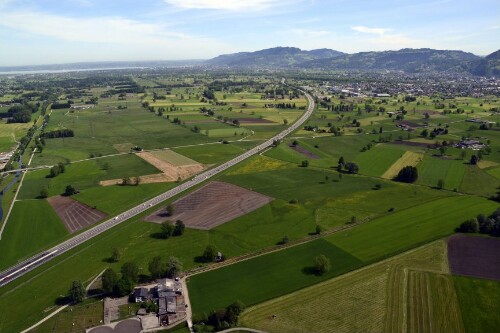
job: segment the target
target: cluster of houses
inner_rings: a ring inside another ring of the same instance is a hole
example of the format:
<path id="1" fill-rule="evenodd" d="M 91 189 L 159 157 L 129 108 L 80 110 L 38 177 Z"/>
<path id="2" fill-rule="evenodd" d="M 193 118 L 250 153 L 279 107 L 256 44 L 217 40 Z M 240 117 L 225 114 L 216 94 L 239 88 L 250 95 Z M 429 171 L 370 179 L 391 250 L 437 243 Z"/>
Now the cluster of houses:
<path id="1" fill-rule="evenodd" d="M 96 106 L 93 104 L 72 104 L 70 108 L 70 109 L 75 110 L 82 110 L 94 108 Z"/>
<path id="2" fill-rule="evenodd" d="M 488 125 L 491 124 L 495 124 L 495 122 L 487 121 L 483 120 L 479 118 L 470 118 L 465 121 L 467 122 L 471 122 L 475 123 Z"/>
<path id="3" fill-rule="evenodd" d="M 453 146 L 455 147 L 463 149 L 467 149 L 466 148 L 474 150 L 480 150 L 486 147 L 486 145 L 477 140 L 468 139 L 464 140 L 463 140 Z"/>
<path id="4" fill-rule="evenodd" d="M 186 317 L 186 306 L 181 283 L 178 279 L 174 280 L 170 279 L 162 279 L 158 281 L 157 285 L 152 288 L 141 287 L 134 290 L 134 299 L 137 303 L 141 302 L 152 301 L 157 303 L 158 307 L 158 314 L 157 312 L 158 320 L 160 325 L 170 325 L 185 319 Z M 145 309 L 140 309 L 137 315 L 146 315 Z"/>

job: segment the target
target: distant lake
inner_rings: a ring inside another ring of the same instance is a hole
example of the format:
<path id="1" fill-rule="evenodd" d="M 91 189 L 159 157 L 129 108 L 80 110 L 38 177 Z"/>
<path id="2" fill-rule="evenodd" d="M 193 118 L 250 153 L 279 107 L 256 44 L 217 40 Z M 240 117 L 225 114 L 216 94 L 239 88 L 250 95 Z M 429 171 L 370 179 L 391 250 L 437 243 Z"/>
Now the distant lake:
<path id="1" fill-rule="evenodd" d="M 135 69 L 146 69 L 151 67 L 110 67 L 108 68 L 105 67 L 101 68 L 96 68 L 74 69 L 58 69 L 36 70 L 30 70 L 8 71 L 0 71 L 0 75 L 10 75 L 31 74 L 43 74 L 56 73 L 79 72 L 95 71 L 102 70 L 112 70 Z"/>

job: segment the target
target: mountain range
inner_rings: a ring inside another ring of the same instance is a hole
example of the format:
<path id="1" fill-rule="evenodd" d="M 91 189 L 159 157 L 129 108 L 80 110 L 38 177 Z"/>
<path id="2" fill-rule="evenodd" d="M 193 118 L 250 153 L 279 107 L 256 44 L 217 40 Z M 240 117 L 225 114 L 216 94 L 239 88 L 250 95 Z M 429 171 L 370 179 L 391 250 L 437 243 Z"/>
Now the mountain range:
<path id="1" fill-rule="evenodd" d="M 338 51 L 327 49 L 320 49 L 308 51 L 290 47 L 278 47 L 252 52 L 244 52 L 222 55 L 206 61 L 205 64 L 214 66 L 250 68 L 254 67 L 265 68 L 292 68 L 336 70 L 383 71 L 402 71 L 408 73 L 443 72 L 460 73 L 468 73 L 481 76 L 500 75 L 500 50 L 485 57 L 481 57 L 467 52 L 455 50 L 438 50 L 425 48 L 417 49 L 402 49 L 397 51 L 363 52 L 348 54 Z"/>
<path id="2" fill-rule="evenodd" d="M 209 65 L 223 66 L 248 67 L 283 67 L 296 66 L 306 62 L 324 59 L 332 59 L 341 56 L 346 55 L 346 53 L 329 49 L 318 49 L 309 51 L 305 51 L 294 47 L 277 47 L 253 52 L 241 52 L 232 54 L 222 55 L 206 61 L 205 63 Z"/>
<path id="3" fill-rule="evenodd" d="M 258 68 L 289 69 L 299 69 L 372 71 L 398 71 L 408 73 L 454 73 L 471 74 L 481 76 L 500 76 L 500 50 L 483 57 L 459 50 L 438 50 L 426 48 L 416 49 L 407 48 L 395 51 L 363 52 L 350 54 L 326 48 L 312 50 L 308 51 L 293 47 L 275 47 L 252 52 L 243 52 L 221 55 L 208 60 L 152 61 L 126 61 L 86 62 L 67 64 L 4 67 L 0 66 L 0 72 L 9 73 L 17 71 L 22 72 L 36 72 L 120 69 L 131 68 L 152 68 L 191 67 L 205 66 L 227 68 L 243 68 L 254 69 Z"/>

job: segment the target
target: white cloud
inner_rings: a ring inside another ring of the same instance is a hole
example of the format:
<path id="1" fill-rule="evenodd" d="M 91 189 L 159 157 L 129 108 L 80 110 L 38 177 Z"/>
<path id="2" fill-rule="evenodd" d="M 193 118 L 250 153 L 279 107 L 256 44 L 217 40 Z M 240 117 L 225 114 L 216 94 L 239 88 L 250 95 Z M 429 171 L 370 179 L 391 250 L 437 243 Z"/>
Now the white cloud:
<path id="1" fill-rule="evenodd" d="M 393 31 L 392 29 L 384 28 L 371 28 L 363 26 L 354 26 L 350 28 L 358 32 L 372 34 L 384 35 L 385 33 Z"/>
<path id="2" fill-rule="evenodd" d="M 351 29 L 355 31 L 375 36 L 368 38 L 364 39 L 363 44 L 371 44 L 371 50 L 378 50 L 395 49 L 409 47 L 416 48 L 426 44 L 423 41 L 415 39 L 410 38 L 402 34 L 396 33 L 390 33 L 394 30 L 390 28 L 371 28 L 363 26 L 352 26 Z"/>
<path id="3" fill-rule="evenodd" d="M 275 5 L 279 5 L 283 3 L 283 0 L 215 0 L 163 0 L 167 3 L 176 7 L 187 9 L 204 9 L 227 10 L 233 11 L 246 10 L 259 10 L 268 8 Z"/>
<path id="4" fill-rule="evenodd" d="M 10 12 L 2 11 L 0 15 L 0 27 L 3 26 L 12 31 L 20 32 L 24 38 L 30 39 L 34 42 L 45 42 L 57 45 L 53 50 L 54 58 L 60 52 L 65 52 L 68 48 L 77 50 L 82 55 L 74 57 L 75 61 L 95 57 L 101 57 L 94 60 L 146 59 L 184 59 L 209 58 L 223 52 L 234 51 L 227 45 L 208 37 L 191 35 L 175 31 L 171 31 L 161 24 L 146 23 L 121 17 L 109 17 L 77 18 L 30 11 L 18 12 Z M 52 62 L 48 60 L 44 62 Z"/>
<path id="5" fill-rule="evenodd" d="M 74 42 L 111 43 L 150 42 L 158 42 L 167 37 L 186 38 L 183 34 L 164 31 L 161 26 L 118 17 L 76 18 L 66 17 L 36 12 L 15 12 L 5 13 L 0 13 L 0 24 L 16 30 L 26 32 L 35 35 L 41 35 Z"/>

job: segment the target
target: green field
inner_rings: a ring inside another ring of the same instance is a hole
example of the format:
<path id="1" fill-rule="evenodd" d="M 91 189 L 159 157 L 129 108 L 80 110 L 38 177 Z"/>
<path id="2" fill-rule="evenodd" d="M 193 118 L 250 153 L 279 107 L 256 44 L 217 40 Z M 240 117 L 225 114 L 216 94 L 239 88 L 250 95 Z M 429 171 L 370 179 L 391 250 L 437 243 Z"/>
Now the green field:
<path id="1" fill-rule="evenodd" d="M 177 256 L 183 263 L 186 269 L 193 268 L 196 264 L 193 259 L 201 254 L 208 243 L 208 238 L 205 232 L 196 231 L 188 229 L 182 237 L 177 237 L 167 240 L 151 237 L 160 231 L 160 225 L 152 223 L 140 222 L 136 220 L 136 222 L 128 222 L 114 228 L 108 232 L 95 238 L 92 243 L 85 244 L 51 261 L 50 265 L 46 265 L 29 273 L 7 286 L 0 289 L 0 308 L 8 308 L 12 303 L 21 302 L 23 305 L 22 309 L 0 313 L 0 332 L 18 332 L 36 322 L 48 314 L 45 309 L 53 307 L 60 295 L 66 295 L 71 281 L 77 280 L 88 281 L 107 267 L 111 267 L 117 270 L 125 261 L 133 261 L 139 264 L 142 272 L 147 273 L 147 262 L 159 254 L 166 258 L 171 255 Z M 121 261 L 115 264 L 110 264 L 108 259 L 114 247 L 122 248 L 123 256 Z M 33 290 L 42 290 L 45 292 L 33 296 Z M 31 288 L 25 288 L 28 284 Z"/>
<path id="2" fill-rule="evenodd" d="M 47 131 L 63 127 L 73 129 L 76 137 L 67 138 L 47 139 L 44 151 L 33 160 L 34 165 L 53 164 L 57 162 L 73 161 L 88 158 L 89 154 L 99 154 L 106 155 L 118 152 L 113 145 L 127 143 L 147 149 L 171 147 L 190 144 L 197 144 L 216 140 L 199 133 L 195 133 L 188 128 L 174 124 L 167 120 L 160 118 L 141 108 L 137 105 L 126 110 L 112 113 L 93 111 L 80 115 L 67 115 L 65 110 L 59 110 L 52 112 L 51 118 Z"/>
<path id="3" fill-rule="evenodd" d="M 40 191 L 44 188 L 48 189 L 50 196 L 59 195 L 63 193 L 67 185 L 71 185 L 80 190 L 84 190 L 93 187 L 99 186 L 99 181 L 103 180 L 118 179 L 126 177 L 134 177 L 143 175 L 159 173 L 160 171 L 142 159 L 132 154 L 113 156 L 100 159 L 91 160 L 65 165 L 65 172 L 60 174 L 53 178 L 49 178 L 49 169 L 33 171 L 28 172 L 25 177 L 25 181 L 18 197 L 20 199 L 35 199 L 40 195 Z"/>
<path id="4" fill-rule="evenodd" d="M 499 180 L 500 180 L 500 167 L 494 167 L 496 168 L 491 168 L 487 170 L 487 173 L 493 176 Z"/>
<path id="5" fill-rule="evenodd" d="M 327 229 L 347 223 L 353 215 L 359 220 L 367 220 L 386 215 L 391 208 L 398 210 L 403 209 L 450 195 L 447 191 L 433 191 L 427 188 L 417 188 L 403 184 L 360 176 L 344 175 L 339 182 L 338 172 L 308 168 L 301 168 L 291 164 L 285 164 L 285 167 L 276 169 L 272 163 L 263 163 L 259 166 L 255 161 L 261 161 L 254 158 L 240 167 L 230 171 L 219 179 L 283 200 L 271 204 L 272 209 L 267 216 L 262 215 L 249 221 L 250 230 L 255 230 L 266 224 L 276 227 L 273 222 L 286 221 L 290 232 L 289 237 L 296 230 L 307 228 L 314 229 L 314 224 L 318 224 Z M 381 190 L 373 190 L 376 184 L 381 185 Z M 297 200 L 295 204 L 285 204 L 291 200 Z M 249 164 L 252 172 L 246 171 Z M 282 232 L 286 232 L 287 228 L 281 228 Z M 284 163 L 277 160 L 275 164 Z M 263 231 L 262 237 L 268 233 Z M 266 171 L 266 167 L 272 170 Z M 251 227 L 252 223 L 256 226 Z"/>
<path id="6" fill-rule="evenodd" d="M 384 146 L 376 146 L 369 150 L 358 155 L 355 161 L 359 167 L 359 173 L 364 174 L 369 176 L 380 177 L 405 153 L 400 150 L 388 148 Z"/>
<path id="7" fill-rule="evenodd" d="M 340 232 L 327 238 L 332 243 L 364 261 L 371 261 L 380 259 L 442 237 L 452 234 L 455 228 L 459 226 L 465 219 L 473 217 L 482 212 L 492 211 L 497 207 L 496 203 L 482 198 L 469 196 L 459 196 L 441 199 L 396 212 L 351 230 Z"/>
<path id="8" fill-rule="evenodd" d="M 2 253 L 2 258 L 0 261 L 0 269 L 5 268 L 15 263 L 17 259 L 31 255 L 39 251 L 47 246 L 56 242 L 68 234 L 66 229 L 52 208 L 46 200 L 38 200 L 36 201 L 22 201 L 16 202 L 3 233 L 0 242 L 0 253 Z"/>
<path id="9" fill-rule="evenodd" d="M 484 280 L 456 278 L 449 275 L 444 240 L 464 219 L 495 210 L 499 204 L 485 199 L 499 187 L 500 135 L 496 124 L 489 130 L 479 130 L 463 120 L 477 116 L 497 123 L 500 117 L 487 110 L 498 106 L 498 97 L 468 98 L 417 97 L 417 101 L 407 102 L 403 93 L 386 98 L 347 96 L 329 92 L 323 82 L 346 84 L 349 79 L 327 72 L 319 73 L 282 73 L 291 86 L 311 86 L 317 96 L 324 96 L 306 124 L 315 130 L 302 127 L 276 147 L 235 166 L 212 179 L 231 183 L 275 198 L 271 203 L 210 230 L 186 229 L 183 236 L 159 239 L 160 225 L 141 221 L 145 216 L 177 199 L 180 195 L 158 205 L 23 276 L 0 290 L 0 332 L 19 332 L 52 312 L 74 279 L 87 282 L 108 266 L 118 270 L 126 260 L 138 263 L 142 280 L 148 280 L 148 263 L 155 255 L 179 257 L 186 271 L 204 265 L 199 259 L 207 245 L 213 245 L 229 259 L 273 248 L 286 236 L 292 242 L 310 236 L 318 226 L 329 232 L 355 221 L 360 225 L 299 245 L 191 277 L 189 282 L 194 311 L 198 314 L 224 307 L 238 299 L 252 307 L 241 317 L 242 324 L 273 332 L 388 332 L 437 331 L 442 332 L 491 331 L 500 326 L 499 320 L 492 318 L 498 306 L 498 283 Z M 0 269 L 70 236 L 45 199 L 36 199 L 45 186 L 53 196 L 61 193 L 69 183 L 81 191 L 72 198 L 114 216 L 177 185 L 173 183 L 142 184 L 138 186 L 99 186 L 99 181 L 159 173 L 157 169 L 128 152 L 136 145 L 176 165 L 202 163 L 210 167 L 233 158 L 286 128 L 284 118 L 291 124 L 305 111 L 306 99 L 268 95 L 281 87 L 277 73 L 202 72 L 185 68 L 152 73 L 148 71 L 83 73 L 17 78 L 0 79 L 8 100 L 46 89 L 51 98 L 65 104 L 69 98 L 79 105 L 97 96 L 99 103 L 89 110 L 53 109 L 46 130 L 73 129 L 75 137 L 45 139 L 44 152 L 35 154 L 32 166 L 46 166 L 63 161 L 67 172 L 48 179 L 49 169 L 28 172 L 0 244 Z M 80 331 L 102 319 L 102 302 L 67 310 L 40 326 L 37 332 Z M 406 109 L 404 120 L 430 129 L 444 127 L 450 132 L 428 139 L 419 134 L 422 128 L 406 132 L 397 127 L 398 121 L 385 112 Z M 12 148 L 32 124 L 0 124 L 0 150 Z M 384 179 L 388 170 L 393 174 L 405 160 L 417 166 L 420 175 L 416 184 L 404 184 Z M 490 146 L 483 151 L 483 160 L 477 168 L 467 164 L 474 151 L 451 148 L 463 137 L 474 138 Z M 310 273 L 314 256 L 325 254 L 332 260 L 332 270 L 320 277 Z M 339 174 L 336 169 L 340 157 L 360 165 L 359 175 Z M 114 247 L 123 250 L 123 257 L 117 264 L 108 260 Z M 293 103 L 301 108 L 285 109 L 264 106 L 275 102 Z M 290 148 L 294 140 L 317 159 Z M 35 143 L 34 139 L 21 157 L 25 164 Z M 214 90 L 217 100 L 206 100 L 206 89 Z M 13 197 L 13 188 L 4 197 L 4 209 Z M 445 157 L 433 145 L 446 145 Z M 445 190 L 434 189 L 440 179 L 444 180 Z M 405 145 L 403 140 L 426 143 L 422 145 Z M 334 111 L 333 107 L 342 104 L 348 108 Z M 436 107 L 439 101 L 451 114 Z M 309 167 L 298 167 L 307 158 Z M 143 87 L 133 86 L 131 79 Z"/>
<path id="10" fill-rule="evenodd" d="M 453 279 L 459 301 L 465 327 L 467 333 L 498 332 L 500 325 L 500 315 L 498 311 L 500 307 L 500 282 L 498 281 L 461 277 L 456 276 Z"/>
<path id="11" fill-rule="evenodd" d="M 123 211 L 139 204 L 176 186 L 176 183 L 153 183 L 149 184 L 142 184 L 138 186 L 117 186 L 95 187 L 83 190 L 78 194 L 73 196 L 73 198 L 94 208 L 94 206 L 98 209 L 111 215 L 117 214 Z"/>
<path id="12" fill-rule="evenodd" d="M 239 300 L 248 305 L 256 304 L 266 300 L 271 299 L 346 272 L 360 266 L 362 262 L 324 240 L 320 239 L 299 246 L 265 255 L 229 266 L 190 277 L 189 282 L 189 290 L 194 314 L 208 313 L 213 310 L 225 307 L 235 300 Z M 321 277 L 310 272 L 314 257 L 325 254 L 332 261 L 332 269 Z"/>
<path id="13" fill-rule="evenodd" d="M 25 136 L 28 130 L 32 126 L 32 122 L 26 123 L 16 123 L 8 124 L 2 119 L 0 119 L 0 153 L 9 151 L 16 146 L 18 140 Z"/>
<path id="14" fill-rule="evenodd" d="M 361 154 L 366 154 L 361 152 L 362 147 L 363 147 L 372 140 L 369 136 L 359 135 L 335 137 L 320 137 L 312 139 L 302 139 L 298 140 L 299 145 L 311 152 L 320 157 L 320 159 L 309 159 L 310 165 L 325 168 L 337 167 L 338 160 L 342 155 L 346 162 L 353 162 Z M 289 138 L 277 147 L 266 152 L 265 155 L 274 158 L 298 164 L 307 157 L 293 150 L 288 146 L 293 142 Z"/>
<path id="15" fill-rule="evenodd" d="M 371 265 L 324 282 L 252 307 L 245 311 L 241 317 L 241 325 L 270 332 L 383 332 L 420 331 L 463 332 L 462 319 L 455 314 L 460 314 L 457 298 L 441 292 L 448 289 L 441 288 L 440 279 L 451 281 L 450 277 L 442 274 L 447 273 L 446 243 L 441 240 L 379 263 Z M 417 279 L 411 278 L 409 282 L 407 274 L 422 274 L 431 278 L 423 282 L 424 288 L 414 289 L 414 283 Z M 415 305 L 429 305 L 424 312 L 416 312 Z M 415 327 L 413 319 L 417 319 L 425 327 Z M 427 273 L 428 269 L 441 274 Z M 433 318 L 423 317 L 430 312 Z M 415 303 L 416 300 L 425 300 L 420 303 Z M 407 312 L 410 317 L 404 321 Z"/>
<path id="16" fill-rule="evenodd" d="M 91 327 L 102 325 L 103 311 L 103 301 L 92 302 L 94 303 L 85 302 L 79 305 L 67 307 L 58 314 L 30 331 L 30 333 L 48 333 L 55 332 L 76 333 L 80 333 Z"/>
<path id="17" fill-rule="evenodd" d="M 219 143 L 195 146 L 188 147 L 174 148 L 173 151 L 197 161 L 197 162 L 205 164 L 216 164 L 221 163 L 230 159 L 240 154 L 245 151 L 244 147 L 248 147 L 251 145 L 255 145 L 255 143 L 251 143 L 239 142 L 240 143 L 222 144 Z"/>
<path id="18" fill-rule="evenodd" d="M 460 191 L 465 193 L 469 193 L 489 197 L 495 194 L 499 190 L 500 184 L 500 179 L 496 178 L 492 175 L 477 167 L 472 165 L 467 165 L 465 175 L 460 186 Z"/>
<path id="19" fill-rule="evenodd" d="M 450 190 L 459 189 L 466 170 L 466 165 L 463 160 L 441 159 L 443 158 L 425 155 L 422 161 L 417 165 L 418 173 L 418 178 L 417 183 L 429 186 L 435 187 L 440 179 L 444 180 L 444 188 Z"/>

